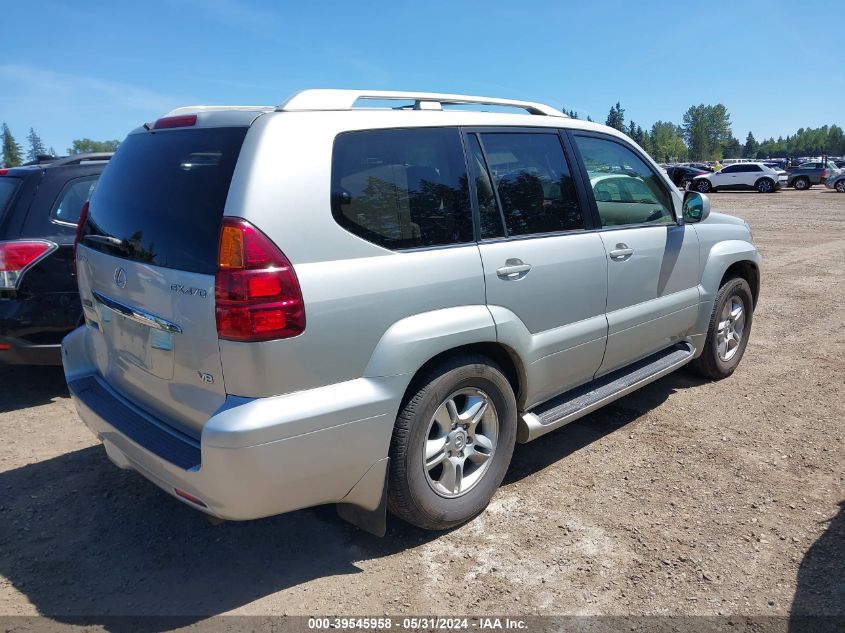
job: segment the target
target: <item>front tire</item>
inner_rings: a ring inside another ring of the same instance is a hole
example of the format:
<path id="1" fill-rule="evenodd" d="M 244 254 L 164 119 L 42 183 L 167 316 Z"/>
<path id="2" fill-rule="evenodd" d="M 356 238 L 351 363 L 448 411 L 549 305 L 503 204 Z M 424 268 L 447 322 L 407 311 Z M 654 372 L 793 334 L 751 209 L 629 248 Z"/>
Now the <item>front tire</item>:
<path id="1" fill-rule="evenodd" d="M 805 190 L 809 189 L 810 185 L 809 179 L 805 177 L 797 177 L 793 183 L 793 187 L 797 190 Z"/>
<path id="2" fill-rule="evenodd" d="M 702 354 L 689 365 L 691 369 L 702 376 L 713 379 L 721 379 L 730 376 L 735 370 L 742 358 L 750 335 L 753 316 L 753 297 L 748 281 L 739 277 L 732 277 L 725 281 L 717 293 Z"/>
<path id="3" fill-rule="evenodd" d="M 710 181 L 705 178 L 703 178 L 695 183 L 695 187 L 698 192 L 707 194 L 714 190 Z"/>
<path id="4" fill-rule="evenodd" d="M 462 354 L 437 365 L 413 383 L 398 416 L 391 441 L 388 489 L 388 509 L 399 518 L 424 529 L 446 530 L 466 522 L 484 510 L 503 479 L 510 462 L 516 438 L 517 412 L 513 389 L 499 367 L 487 357 L 475 354 Z"/>

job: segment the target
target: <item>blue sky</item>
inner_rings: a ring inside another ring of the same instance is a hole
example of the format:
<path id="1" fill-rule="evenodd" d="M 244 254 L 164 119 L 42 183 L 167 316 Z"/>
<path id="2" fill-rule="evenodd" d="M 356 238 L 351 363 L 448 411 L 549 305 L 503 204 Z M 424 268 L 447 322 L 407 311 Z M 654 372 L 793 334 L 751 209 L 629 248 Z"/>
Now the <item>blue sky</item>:
<path id="1" fill-rule="evenodd" d="M 509 2 L 467 0 L 300 2 L 229 0 L 66 1 L 12 2 L 3 7 L 0 46 L 0 115 L 21 143 L 32 125 L 46 144 L 63 152 L 74 138 L 120 139 L 133 128 L 177 106 L 195 104 L 277 104 L 295 90 L 312 87 L 399 89 L 454 92 L 535 100 L 575 109 L 603 122 L 611 105 L 619 100 L 631 118 L 645 127 L 660 119 L 679 123 L 689 105 L 724 103 L 731 113 L 734 135 L 743 140 L 750 129 L 758 139 L 793 133 L 800 127 L 845 122 L 845 64 L 842 60 L 842 21 L 812 12 L 794 20 L 795 2 L 745 0 L 697 2 Z"/>

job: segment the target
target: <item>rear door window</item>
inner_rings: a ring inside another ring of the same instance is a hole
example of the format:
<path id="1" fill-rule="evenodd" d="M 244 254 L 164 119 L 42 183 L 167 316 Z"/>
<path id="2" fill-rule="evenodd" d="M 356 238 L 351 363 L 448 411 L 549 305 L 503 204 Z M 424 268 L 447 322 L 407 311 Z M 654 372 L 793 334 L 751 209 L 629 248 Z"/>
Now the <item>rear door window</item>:
<path id="1" fill-rule="evenodd" d="M 50 216 L 52 220 L 66 224 L 77 225 L 82 207 L 90 198 L 100 176 L 90 176 L 75 179 L 67 183 L 58 197 L 52 208 Z"/>
<path id="2" fill-rule="evenodd" d="M 83 239 L 86 246 L 124 258 L 169 268 L 211 275 L 216 269 L 218 242 L 223 213 L 234 170 L 248 127 L 198 127 L 187 129 L 164 130 L 131 134 L 120 146 L 101 177 L 91 200 L 88 221 L 83 231 Z"/>
<path id="3" fill-rule="evenodd" d="M 518 236 L 584 229 L 584 218 L 579 204 L 573 179 L 559 137 L 556 133 L 484 133 L 480 135 L 485 157 L 508 236 Z M 485 212 L 483 196 L 479 191 L 479 203 L 482 213 L 482 234 L 484 234 L 485 214 L 492 218 L 493 213 Z"/>
<path id="4" fill-rule="evenodd" d="M 439 246 L 472 242 L 474 238 L 466 169 L 459 131 L 455 128 L 421 128 L 359 131 L 340 134 L 335 140 L 332 167 L 332 210 L 335 220 L 350 232 L 378 245 L 393 249 L 401 249 Z"/>

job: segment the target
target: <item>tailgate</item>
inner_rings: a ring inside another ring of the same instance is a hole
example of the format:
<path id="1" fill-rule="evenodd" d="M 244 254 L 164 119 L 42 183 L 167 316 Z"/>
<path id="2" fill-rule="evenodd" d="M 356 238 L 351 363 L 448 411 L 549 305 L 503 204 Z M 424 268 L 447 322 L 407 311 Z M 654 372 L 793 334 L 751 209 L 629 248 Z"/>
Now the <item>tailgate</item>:
<path id="1" fill-rule="evenodd" d="M 113 388 L 141 408 L 197 438 L 205 422 L 225 401 L 225 387 L 222 373 L 215 314 L 214 288 L 220 227 L 231 178 L 246 131 L 246 127 L 198 128 L 139 132 L 128 136 L 106 169 L 91 200 L 88 218 L 83 228 L 77 258 L 80 293 L 94 343 L 92 351 L 100 375 Z"/>

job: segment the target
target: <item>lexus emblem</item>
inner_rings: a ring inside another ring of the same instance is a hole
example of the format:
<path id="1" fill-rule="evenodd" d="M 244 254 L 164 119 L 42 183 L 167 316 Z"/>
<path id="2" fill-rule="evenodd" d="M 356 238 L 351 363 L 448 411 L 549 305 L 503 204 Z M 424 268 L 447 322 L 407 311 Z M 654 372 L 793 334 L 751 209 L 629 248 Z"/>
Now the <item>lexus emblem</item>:
<path id="1" fill-rule="evenodd" d="M 117 268 L 115 271 L 113 276 L 115 285 L 119 288 L 125 288 L 127 281 L 126 271 L 122 268 Z"/>

